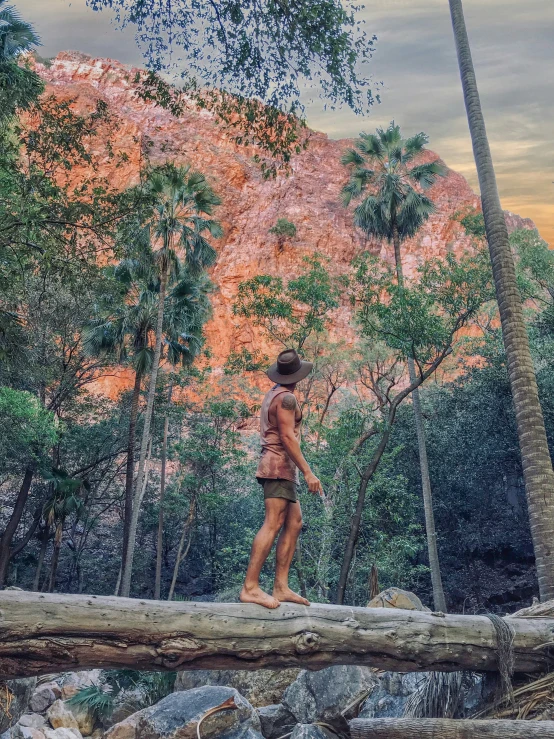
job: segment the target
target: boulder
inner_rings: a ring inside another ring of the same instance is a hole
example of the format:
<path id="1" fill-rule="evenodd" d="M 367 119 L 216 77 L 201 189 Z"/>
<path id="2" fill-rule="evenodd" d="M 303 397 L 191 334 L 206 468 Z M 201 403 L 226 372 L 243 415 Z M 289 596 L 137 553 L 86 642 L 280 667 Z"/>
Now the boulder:
<path id="1" fill-rule="evenodd" d="M 375 596 L 367 605 L 368 608 L 394 608 L 406 610 L 428 611 L 429 609 L 424 606 L 418 596 L 411 592 L 400 589 L 395 587 L 391 587 Z"/>
<path id="2" fill-rule="evenodd" d="M 64 704 L 66 708 L 74 717 L 77 722 L 77 726 L 80 732 L 84 736 L 89 736 L 93 733 L 95 726 L 95 716 L 83 706 L 72 704 L 67 700 Z"/>
<path id="3" fill-rule="evenodd" d="M 46 723 L 46 719 L 42 715 L 35 713 L 31 713 L 29 714 L 24 714 L 20 717 L 18 721 L 18 725 L 36 729 L 42 729 Z"/>
<path id="4" fill-rule="evenodd" d="M 50 681 L 45 683 L 41 683 L 36 687 L 46 688 L 50 689 L 54 694 L 56 699 L 61 698 L 61 687 L 56 681 Z"/>
<path id="5" fill-rule="evenodd" d="M 287 687 L 298 677 L 300 670 L 292 669 L 247 671 L 241 670 L 209 670 L 187 671 L 178 673 L 175 684 L 175 691 L 189 690 L 198 687 L 212 685 L 232 687 L 239 691 L 253 706 L 257 707 L 280 703 Z"/>
<path id="6" fill-rule="evenodd" d="M 413 694 L 427 673 L 407 673 L 385 672 L 379 677 L 377 685 L 363 704 L 358 716 L 362 718 L 383 718 L 402 717 L 409 696 Z"/>
<path id="7" fill-rule="evenodd" d="M 121 691 L 117 696 L 114 702 L 114 707 L 108 723 L 109 726 L 122 722 L 127 718 L 151 703 L 148 698 L 144 690 L 139 687 L 134 688 Z"/>
<path id="8" fill-rule="evenodd" d="M 47 685 L 43 685 L 36 688 L 31 697 L 29 708 L 36 713 L 42 713 L 48 709 L 61 695 L 61 692 L 58 688 L 59 695 L 57 696 L 52 688 Z"/>
<path id="9" fill-rule="evenodd" d="M 315 724 L 298 724 L 294 729 L 289 739 L 334 739 L 337 735 L 332 733 L 324 728 Z"/>
<path id="10" fill-rule="evenodd" d="M 196 739 L 198 722 L 202 720 L 201 733 L 203 739 L 261 739 L 259 719 L 253 707 L 233 688 L 218 686 L 207 686 L 187 691 L 177 692 L 165 697 L 157 704 L 143 711 L 137 726 L 136 739 Z M 211 715 L 207 715 L 212 709 L 216 709 L 231 699 L 235 706 L 215 711 Z"/>
<path id="11" fill-rule="evenodd" d="M 266 739 L 276 739 L 290 732 L 296 722 L 295 718 L 288 708 L 281 704 L 273 704 L 275 705 L 264 706 L 256 709 L 260 720 L 262 736 Z"/>
<path id="12" fill-rule="evenodd" d="M 378 680 L 371 668 L 354 666 L 332 666 L 316 672 L 303 671 L 292 685 L 286 690 L 283 701 L 284 705 L 295 717 L 299 724 L 308 724 L 321 721 L 331 723 L 342 731 L 347 729 L 346 720 L 354 714 L 357 707 L 378 685 Z"/>
<path id="13" fill-rule="evenodd" d="M 30 699 L 36 686 L 36 677 L 28 678 L 10 680 L 5 682 L 0 682 L 0 694 L 2 697 L 0 701 L 0 734 L 2 734 L 16 723 L 21 715 L 28 709 Z M 9 711 L 2 710 L 2 705 L 9 704 Z"/>
<path id="14" fill-rule="evenodd" d="M 45 728 L 44 733 L 45 739 L 82 739 L 82 736 L 77 728 L 71 728 L 61 727 L 56 729 L 51 729 Z"/>
<path id="15" fill-rule="evenodd" d="M 0 735 L 0 739 L 12 739 L 12 734 L 11 729 L 7 729 L 6 731 L 1 734 Z"/>
<path id="16" fill-rule="evenodd" d="M 62 700 L 58 699 L 49 708 L 46 715 L 53 729 L 64 728 L 71 729 L 75 729 L 80 732 L 78 723 L 72 711 L 68 709 L 66 705 Z"/>
<path id="17" fill-rule="evenodd" d="M 86 687 L 100 683 L 101 679 L 101 669 L 95 669 L 93 670 L 86 670 L 75 672 L 64 673 L 60 680 L 61 684 L 61 697 L 65 700 L 71 698 L 80 690 Z"/>
<path id="18" fill-rule="evenodd" d="M 45 733 L 39 729 L 32 727 L 28 727 L 17 724 L 12 728 L 11 733 L 12 739 L 45 739 Z"/>
<path id="19" fill-rule="evenodd" d="M 104 735 L 104 739 L 135 739 L 136 737 L 138 723 L 141 717 L 147 709 L 144 709 L 133 714 L 122 721 L 110 727 Z"/>

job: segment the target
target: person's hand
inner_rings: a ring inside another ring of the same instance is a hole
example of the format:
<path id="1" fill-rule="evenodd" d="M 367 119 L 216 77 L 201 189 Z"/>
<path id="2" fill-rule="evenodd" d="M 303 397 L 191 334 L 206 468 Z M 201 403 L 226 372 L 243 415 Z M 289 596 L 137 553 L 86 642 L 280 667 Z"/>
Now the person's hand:
<path id="1" fill-rule="evenodd" d="M 320 480 L 310 471 L 305 474 L 305 478 L 308 488 L 311 493 L 318 494 L 323 494 L 322 486 Z"/>

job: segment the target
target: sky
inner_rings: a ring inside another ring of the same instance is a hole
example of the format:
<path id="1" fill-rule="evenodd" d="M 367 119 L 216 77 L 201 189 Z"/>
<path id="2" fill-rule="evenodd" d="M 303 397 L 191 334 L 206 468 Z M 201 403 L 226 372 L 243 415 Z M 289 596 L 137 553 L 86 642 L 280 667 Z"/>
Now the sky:
<path id="1" fill-rule="evenodd" d="M 466 19 L 503 207 L 535 221 L 543 237 L 554 247 L 554 0 L 464 0 Z M 325 111 L 318 102 L 307 107 L 308 124 L 334 138 L 351 137 L 387 124 L 394 118 L 407 136 L 423 130 L 430 136 L 430 147 L 442 157 L 447 165 L 464 175 L 477 192 L 478 186 L 461 89 L 447 0 L 365 0 L 366 31 L 377 36 L 376 51 L 369 68 L 382 102 L 374 106 L 367 117 L 357 117 L 348 110 Z M 109 11 L 95 12 L 86 7 L 86 0 L 12 0 L 25 19 L 32 21 L 43 42 L 41 56 L 50 57 L 63 50 L 76 50 L 96 56 L 103 56 L 139 66 L 143 60 L 131 29 L 118 30 Z"/>

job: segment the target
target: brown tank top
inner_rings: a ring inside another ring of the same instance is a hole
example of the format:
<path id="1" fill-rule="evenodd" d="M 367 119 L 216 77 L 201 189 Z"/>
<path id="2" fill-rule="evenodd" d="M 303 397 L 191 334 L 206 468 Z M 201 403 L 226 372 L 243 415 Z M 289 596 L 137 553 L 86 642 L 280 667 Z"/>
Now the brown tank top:
<path id="1" fill-rule="evenodd" d="M 260 415 L 260 430 L 262 449 L 261 456 L 256 474 L 257 478 L 274 479 L 283 479 L 298 482 L 298 470 L 295 464 L 286 451 L 281 441 L 277 425 L 270 420 L 269 411 L 275 399 L 284 394 L 291 393 L 288 389 L 280 385 L 276 385 L 266 394 L 262 403 Z M 302 419 L 302 414 L 299 419 L 295 421 L 294 435 L 300 440 L 300 430 Z"/>

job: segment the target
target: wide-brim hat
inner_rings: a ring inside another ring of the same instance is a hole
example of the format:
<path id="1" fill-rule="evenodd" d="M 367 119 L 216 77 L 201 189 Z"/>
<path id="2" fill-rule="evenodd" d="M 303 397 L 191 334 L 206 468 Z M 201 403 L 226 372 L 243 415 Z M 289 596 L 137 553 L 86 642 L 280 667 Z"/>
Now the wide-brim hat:
<path id="1" fill-rule="evenodd" d="M 298 382 L 305 378 L 313 370 L 313 363 L 307 361 L 301 360 L 295 349 L 286 349 L 278 355 L 277 361 L 267 370 L 267 375 L 271 381 L 281 384 L 293 384 Z"/>

